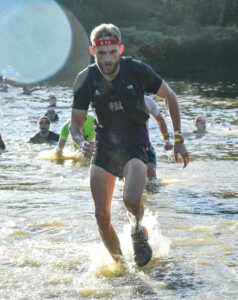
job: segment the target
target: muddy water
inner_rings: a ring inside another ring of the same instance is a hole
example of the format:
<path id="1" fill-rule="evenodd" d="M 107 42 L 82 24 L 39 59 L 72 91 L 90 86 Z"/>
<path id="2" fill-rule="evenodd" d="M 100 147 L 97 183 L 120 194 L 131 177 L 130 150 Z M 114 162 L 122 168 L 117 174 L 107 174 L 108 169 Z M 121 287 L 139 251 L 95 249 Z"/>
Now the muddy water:
<path id="1" fill-rule="evenodd" d="M 1 126 L 0 131 L 8 148 L 0 156 L 0 299 L 185 299 L 238 299 L 238 267 L 238 172 L 238 103 L 236 86 L 231 83 L 226 85 L 219 83 L 215 85 L 193 83 L 171 82 L 177 94 L 181 109 L 182 125 L 191 158 L 190 166 L 182 170 L 182 165 L 171 161 L 163 150 L 159 132 L 154 121 L 150 123 L 151 140 L 156 149 L 158 161 L 157 173 L 161 183 L 157 191 L 145 191 L 143 196 L 146 209 L 144 222 L 148 228 L 154 255 L 152 260 L 146 267 L 139 269 L 133 263 L 129 229 L 124 207 L 121 200 L 123 183 L 118 181 L 113 197 L 112 218 L 120 238 L 128 269 L 123 269 L 112 262 L 99 237 L 94 217 L 94 208 L 89 187 L 89 163 L 83 160 L 69 159 L 62 161 L 56 160 L 52 156 L 54 145 L 33 145 L 28 143 L 29 138 L 37 132 L 37 119 L 45 113 L 48 104 L 46 100 L 51 93 L 58 97 L 57 110 L 60 121 L 51 125 L 51 130 L 59 132 L 61 125 L 70 117 L 71 87 L 66 85 L 42 86 L 30 96 L 23 96 L 20 89 L 13 88 L 7 93 L 0 92 L 1 107 L 0 112 Z M 207 122 L 207 134 L 198 140 L 194 134 L 194 117 L 198 114 L 205 115 Z M 158 103 L 171 129 L 171 125 L 162 102 Z M 72 152 L 70 140 L 65 151 Z"/>

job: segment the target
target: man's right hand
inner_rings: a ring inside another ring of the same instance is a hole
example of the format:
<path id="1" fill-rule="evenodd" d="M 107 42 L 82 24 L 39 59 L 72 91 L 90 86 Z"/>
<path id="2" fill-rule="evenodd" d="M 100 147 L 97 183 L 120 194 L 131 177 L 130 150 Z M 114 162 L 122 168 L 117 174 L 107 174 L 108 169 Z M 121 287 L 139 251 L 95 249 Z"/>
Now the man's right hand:
<path id="1" fill-rule="evenodd" d="M 85 158 L 90 158 L 94 155 L 96 150 L 95 143 L 95 142 L 84 141 L 80 149 L 82 153 Z"/>

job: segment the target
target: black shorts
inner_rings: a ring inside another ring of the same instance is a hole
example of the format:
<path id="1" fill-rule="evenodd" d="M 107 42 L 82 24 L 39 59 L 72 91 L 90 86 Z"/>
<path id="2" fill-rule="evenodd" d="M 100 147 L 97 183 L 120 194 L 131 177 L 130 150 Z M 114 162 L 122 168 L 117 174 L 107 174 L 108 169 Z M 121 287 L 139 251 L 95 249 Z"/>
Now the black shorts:
<path id="1" fill-rule="evenodd" d="M 146 151 L 148 158 L 148 163 L 151 163 L 155 165 L 157 164 L 156 157 L 156 155 L 153 147 L 151 145 L 147 151 Z"/>
<path id="2" fill-rule="evenodd" d="M 148 157 L 146 151 L 146 147 L 140 145 L 124 149 L 115 149 L 109 148 L 101 144 L 97 144 L 97 147 L 96 152 L 92 160 L 92 164 L 96 165 L 102 168 L 113 175 L 117 177 L 122 178 L 123 169 L 126 163 L 130 160 L 134 158 L 136 158 L 142 161 L 146 164 L 148 163 Z"/>

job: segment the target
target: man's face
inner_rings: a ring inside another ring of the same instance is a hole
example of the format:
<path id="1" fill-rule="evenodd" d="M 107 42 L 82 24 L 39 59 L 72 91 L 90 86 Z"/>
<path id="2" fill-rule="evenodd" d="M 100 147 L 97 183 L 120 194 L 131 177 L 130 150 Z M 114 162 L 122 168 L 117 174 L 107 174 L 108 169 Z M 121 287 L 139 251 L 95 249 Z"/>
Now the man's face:
<path id="1" fill-rule="evenodd" d="M 95 48 L 95 61 L 102 74 L 109 76 L 114 74 L 118 69 L 119 68 L 120 52 L 120 46 L 118 45 L 107 45 L 103 46 L 99 46 Z"/>
<path id="2" fill-rule="evenodd" d="M 49 121 L 45 118 L 44 118 L 40 120 L 39 124 L 40 132 L 45 133 L 47 133 L 49 131 L 50 125 Z"/>
<path id="3" fill-rule="evenodd" d="M 49 121 L 53 121 L 55 119 L 56 115 L 55 111 L 53 110 L 48 110 L 47 113 L 47 117 L 51 120 Z"/>

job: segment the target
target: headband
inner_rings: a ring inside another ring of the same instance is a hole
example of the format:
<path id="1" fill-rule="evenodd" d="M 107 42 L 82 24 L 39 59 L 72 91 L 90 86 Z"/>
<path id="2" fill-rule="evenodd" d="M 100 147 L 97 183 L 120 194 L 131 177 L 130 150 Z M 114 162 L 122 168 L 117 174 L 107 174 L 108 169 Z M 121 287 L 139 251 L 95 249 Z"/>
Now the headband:
<path id="1" fill-rule="evenodd" d="M 103 38 L 96 39 L 93 43 L 92 47 L 95 48 L 99 46 L 112 45 L 120 45 L 121 43 L 118 39 L 111 37 L 101 37 Z"/>

